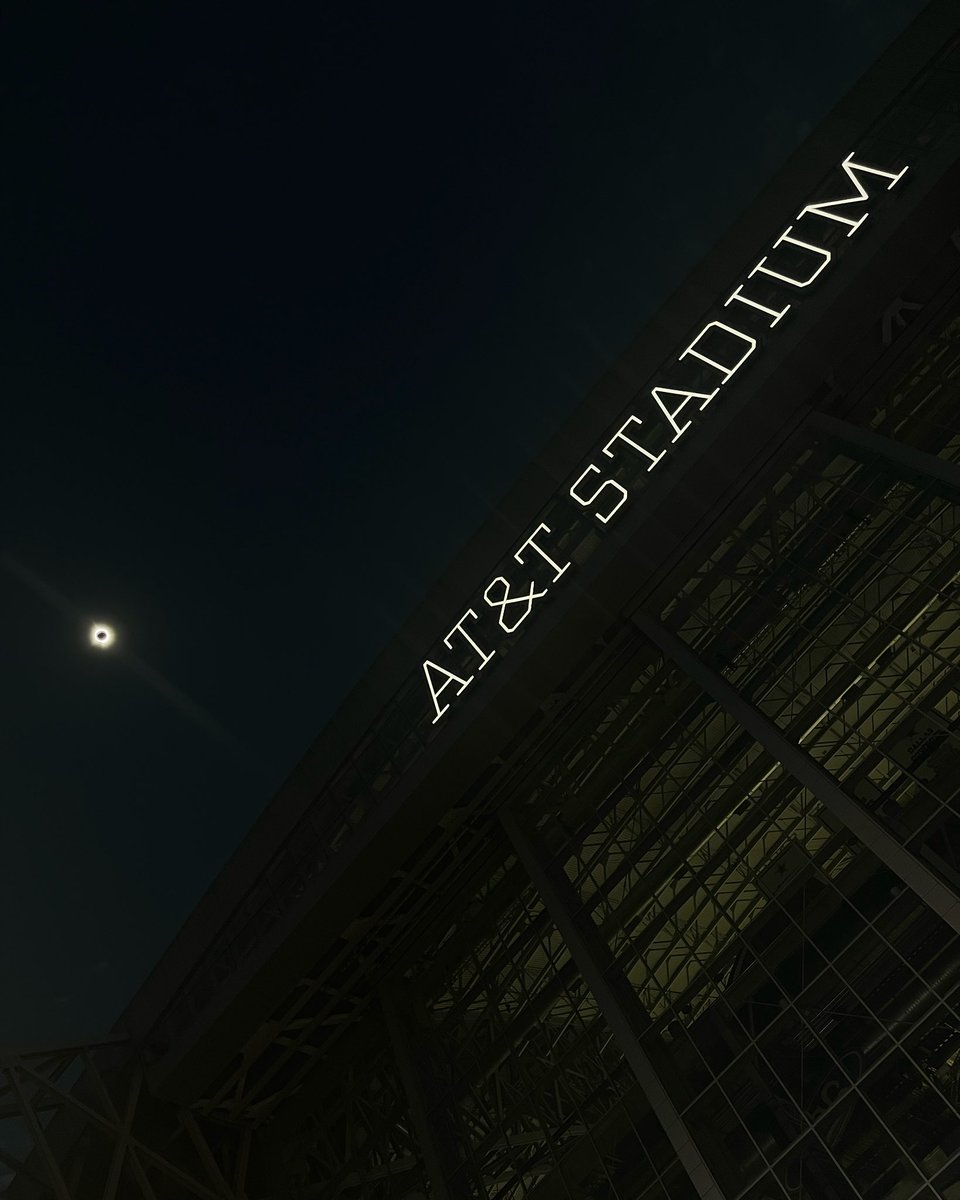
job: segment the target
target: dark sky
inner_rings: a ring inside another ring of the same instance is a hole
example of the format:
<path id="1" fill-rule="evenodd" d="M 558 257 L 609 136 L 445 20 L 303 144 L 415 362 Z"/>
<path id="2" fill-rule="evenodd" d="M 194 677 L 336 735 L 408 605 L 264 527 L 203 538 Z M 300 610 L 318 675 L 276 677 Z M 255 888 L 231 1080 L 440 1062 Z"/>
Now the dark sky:
<path id="1" fill-rule="evenodd" d="M 92 1035 L 107 1028 L 250 824 L 357 677 L 535 449 L 777 167 L 922 5 L 915 0 L 810 0 L 802 7 L 763 0 L 443 6 L 356 3 L 240 6 L 122 3 L 25 6 L 2 24 L 0 207 L 3 435 L 0 637 L 2 792 L 0 1044 Z M 122 634 L 116 653 L 96 653 L 84 643 L 88 618 L 113 620 Z"/>

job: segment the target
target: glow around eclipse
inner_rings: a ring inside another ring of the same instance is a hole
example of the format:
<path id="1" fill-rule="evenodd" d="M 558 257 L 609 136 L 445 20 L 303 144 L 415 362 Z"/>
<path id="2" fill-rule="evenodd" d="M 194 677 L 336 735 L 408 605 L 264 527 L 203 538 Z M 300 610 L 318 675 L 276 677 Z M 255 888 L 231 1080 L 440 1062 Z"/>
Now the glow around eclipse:
<path id="1" fill-rule="evenodd" d="M 114 629 L 108 625 L 101 623 L 97 623 L 91 626 L 89 633 L 89 640 L 91 645 L 99 649 L 107 649 L 115 643 L 116 639 L 116 634 Z"/>

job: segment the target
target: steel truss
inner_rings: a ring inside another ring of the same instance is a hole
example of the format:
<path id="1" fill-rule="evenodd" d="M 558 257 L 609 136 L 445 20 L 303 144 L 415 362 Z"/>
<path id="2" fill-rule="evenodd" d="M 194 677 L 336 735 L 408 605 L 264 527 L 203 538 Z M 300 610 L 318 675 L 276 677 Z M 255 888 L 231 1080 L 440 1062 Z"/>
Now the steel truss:
<path id="1" fill-rule="evenodd" d="M 0 1161 L 9 1173 L 2 1194 L 12 1200 L 87 1200 L 88 1196 L 112 1200 L 249 1200 L 245 1185 L 251 1138 L 251 1129 L 215 1127 L 188 1109 L 162 1104 L 149 1095 L 142 1064 L 121 1037 L 97 1042 L 0 1054 Z"/>

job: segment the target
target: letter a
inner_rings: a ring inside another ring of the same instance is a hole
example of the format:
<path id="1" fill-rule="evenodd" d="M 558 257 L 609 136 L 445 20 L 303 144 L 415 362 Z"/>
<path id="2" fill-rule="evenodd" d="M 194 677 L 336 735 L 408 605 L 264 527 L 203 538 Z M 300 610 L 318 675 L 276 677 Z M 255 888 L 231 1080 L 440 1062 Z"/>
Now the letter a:
<path id="1" fill-rule="evenodd" d="M 436 723 L 449 708 L 449 703 L 440 708 L 439 697 L 443 691 L 454 682 L 460 685 L 456 692 L 458 696 L 471 683 L 474 677 L 473 675 L 465 679 L 429 660 L 423 662 L 423 668 L 426 680 L 436 712 L 432 723 Z M 431 670 L 443 677 L 443 682 L 436 688 L 431 677 Z"/>

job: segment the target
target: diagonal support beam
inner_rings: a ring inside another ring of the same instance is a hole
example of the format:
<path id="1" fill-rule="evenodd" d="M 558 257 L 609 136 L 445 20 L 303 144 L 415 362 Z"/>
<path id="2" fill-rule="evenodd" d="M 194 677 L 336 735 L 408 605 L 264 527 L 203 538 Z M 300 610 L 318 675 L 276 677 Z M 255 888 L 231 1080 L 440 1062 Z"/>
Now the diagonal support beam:
<path id="1" fill-rule="evenodd" d="M 131 1146 L 132 1128 L 142 1081 L 141 1071 L 136 1070 L 130 1079 L 125 1110 L 120 1131 L 116 1138 L 110 1169 L 104 1193 L 103 1200 L 115 1200 L 123 1166 L 126 1160 L 136 1179 L 144 1200 L 156 1200 L 155 1193 L 140 1162 Z M 97 1068 L 91 1061 L 88 1065 L 88 1071 L 94 1079 L 106 1109 L 115 1120 L 119 1121 L 119 1115 Z"/>
<path id="2" fill-rule="evenodd" d="M 247 1200 L 246 1183 L 252 1137 L 252 1129 L 248 1126 L 243 1129 L 237 1149 L 234 1171 L 233 1187 L 239 1200 Z"/>
<path id="3" fill-rule="evenodd" d="M 129 1137 L 128 1152 L 133 1162 L 134 1156 L 141 1158 L 178 1183 L 187 1191 L 204 1200 L 223 1200 L 222 1194 L 216 1193 L 181 1169 L 160 1153 L 151 1149 L 135 1137 Z M 113 1138 L 122 1132 L 119 1118 L 111 1104 L 111 1117 L 107 1118 L 84 1102 L 71 1092 L 56 1086 L 22 1062 L 19 1066 L 21 1073 L 30 1078 L 49 1094 L 61 1098 L 66 1105 L 85 1116 L 89 1122 Z M 68 1195 L 65 1200 L 73 1200 Z"/>
<path id="4" fill-rule="evenodd" d="M 186 1129 L 206 1173 L 211 1186 L 220 1192 L 226 1200 L 236 1200 L 236 1194 L 224 1176 L 215 1158 L 209 1145 L 192 1112 L 185 1108 L 181 1113 L 180 1118 Z"/>
<path id="5" fill-rule="evenodd" d="M 876 856 L 953 929 L 960 933 L 960 898 L 840 786 L 836 779 L 799 745 L 789 740 L 773 722 L 708 665 L 684 642 L 648 613 L 637 612 L 631 620 L 675 665 L 731 716 L 802 785 L 806 788 Z"/>
<path id="6" fill-rule="evenodd" d="M 431 1092 L 436 1090 L 425 1067 L 423 1047 L 418 1044 L 418 1034 L 404 994 L 395 987 L 381 989 L 380 1000 L 397 1067 L 407 1099 L 410 1117 L 434 1196 L 439 1200 L 465 1200 L 473 1194 L 462 1175 L 449 1121 L 443 1123 L 443 1128 L 435 1118 L 437 1105 L 431 1103 Z"/>
<path id="7" fill-rule="evenodd" d="M 635 992 L 615 962 L 607 943 L 582 906 L 573 885 L 533 835 L 522 829 L 514 814 L 503 810 L 500 819 L 514 850 L 566 944 L 579 971 L 592 993 L 618 1045 L 697 1192 L 701 1200 L 724 1200 L 724 1195 L 666 1088 L 658 1070 L 642 1045 L 637 1032 L 646 1018 Z"/>
<path id="8" fill-rule="evenodd" d="M 49 1193 L 50 1187 L 49 1181 L 42 1178 L 27 1163 L 0 1149 L 0 1164 L 7 1167 L 16 1176 L 21 1176 L 37 1184 L 40 1189 L 40 1194 L 45 1195 Z"/>
<path id="9" fill-rule="evenodd" d="M 7 1069 L 7 1074 L 18 1101 L 23 1116 L 42 1158 L 57 1200 L 72 1200 L 68 1187 L 50 1147 L 39 1119 L 18 1077 L 18 1065 L 12 1062 Z"/>
<path id="10" fill-rule="evenodd" d="M 816 411 L 809 417 L 809 427 L 826 439 L 839 443 L 861 460 L 881 460 L 897 469 L 903 475 L 919 476 L 940 490 L 945 490 L 954 498 L 960 495 L 960 465 L 922 451 L 858 425 Z"/>

